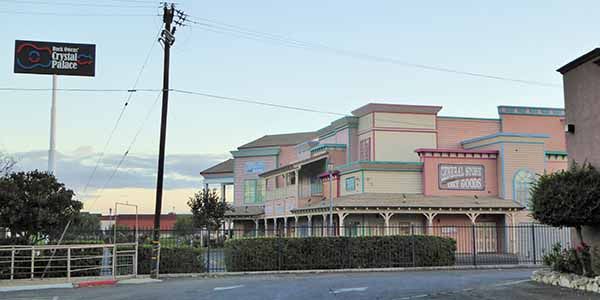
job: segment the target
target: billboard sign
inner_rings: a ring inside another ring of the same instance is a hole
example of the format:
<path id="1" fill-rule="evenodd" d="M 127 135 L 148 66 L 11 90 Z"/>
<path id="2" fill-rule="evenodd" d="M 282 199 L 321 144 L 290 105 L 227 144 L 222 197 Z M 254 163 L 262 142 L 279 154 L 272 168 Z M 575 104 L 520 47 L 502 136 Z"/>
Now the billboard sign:
<path id="1" fill-rule="evenodd" d="M 440 164 L 438 170 L 438 181 L 440 190 L 485 190 L 485 182 L 484 177 L 485 169 L 483 165 L 472 165 L 450 164 Z"/>
<path id="2" fill-rule="evenodd" d="M 91 44 L 81 44 L 50 42 L 15 40 L 14 73 L 43 74 L 67 75 L 76 76 L 95 76 L 95 45 Z"/>

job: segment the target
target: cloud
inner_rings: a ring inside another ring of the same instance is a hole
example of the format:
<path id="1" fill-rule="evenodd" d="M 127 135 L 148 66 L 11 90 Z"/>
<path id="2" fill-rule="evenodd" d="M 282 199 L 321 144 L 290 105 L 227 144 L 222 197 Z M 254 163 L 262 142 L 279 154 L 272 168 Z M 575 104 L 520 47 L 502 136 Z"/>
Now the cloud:
<path id="1" fill-rule="evenodd" d="M 89 185 L 85 196 L 82 193 L 99 158 L 100 154 L 93 151 L 93 147 L 83 146 L 72 152 L 56 152 L 56 176 L 70 188 L 78 194 L 79 198 L 85 200 L 86 197 L 92 196 L 100 189 L 154 189 L 156 184 L 157 157 L 152 155 L 139 155 L 130 153 L 123 162 L 121 166 L 110 180 L 111 175 L 121 159 L 123 155 L 111 154 L 106 154 L 102 159 Z M 199 172 L 228 158 L 228 154 L 175 154 L 166 156 L 165 163 L 164 190 L 185 189 L 199 189 L 203 183 Z M 47 150 L 13 153 L 18 161 L 15 170 L 31 170 L 36 169 L 47 170 Z"/>

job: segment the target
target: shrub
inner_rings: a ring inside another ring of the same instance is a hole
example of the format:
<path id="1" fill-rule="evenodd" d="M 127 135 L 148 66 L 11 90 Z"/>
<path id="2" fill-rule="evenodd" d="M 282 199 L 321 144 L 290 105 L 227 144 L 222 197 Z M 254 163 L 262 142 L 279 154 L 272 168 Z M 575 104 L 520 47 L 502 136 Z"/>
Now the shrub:
<path id="1" fill-rule="evenodd" d="M 558 243 L 554 245 L 549 253 L 543 256 L 543 263 L 549 267 L 554 271 L 564 273 L 574 273 L 579 275 L 583 275 L 583 268 L 581 262 L 578 258 L 577 250 L 573 249 L 562 249 L 561 245 L 562 244 Z"/>
<path id="2" fill-rule="evenodd" d="M 166 274 L 171 273 L 200 273 L 204 272 L 204 261 L 202 251 L 200 248 L 185 247 L 178 247 L 174 248 L 166 247 L 161 247 L 160 258 L 160 273 Z M 152 247 L 148 245 L 140 246 L 138 254 L 138 274 L 150 274 L 152 261 Z"/>
<path id="3" fill-rule="evenodd" d="M 229 240 L 225 242 L 224 252 L 227 271 L 297 270 L 310 269 L 370 268 L 424 266 L 434 266 L 453 265 L 455 261 L 456 242 L 452 239 L 432 236 L 383 236 L 379 237 L 321 237 L 299 238 L 256 238 Z"/>

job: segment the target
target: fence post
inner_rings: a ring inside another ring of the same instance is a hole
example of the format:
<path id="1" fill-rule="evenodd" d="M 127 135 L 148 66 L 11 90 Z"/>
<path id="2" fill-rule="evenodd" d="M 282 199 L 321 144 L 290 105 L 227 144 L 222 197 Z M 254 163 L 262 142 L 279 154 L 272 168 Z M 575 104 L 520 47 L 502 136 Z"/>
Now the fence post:
<path id="1" fill-rule="evenodd" d="M 70 281 L 71 275 L 71 247 L 67 248 L 67 280 Z"/>
<path id="2" fill-rule="evenodd" d="M 10 279 L 13 280 L 14 278 L 14 270 L 15 254 L 15 249 L 16 248 L 12 247 L 11 254 L 11 274 Z"/>
<path id="3" fill-rule="evenodd" d="M 134 276 L 137 277 L 138 273 L 138 261 L 139 247 L 139 243 L 137 239 L 136 238 L 135 250 L 133 264 L 134 264 L 133 266 Z M 192 246 L 193 248 L 193 245 Z"/>
<path id="4" fill-rule="evenodd" d="M 210 273 L 210 263 L 211 259 L 210 250 L 210 244 L 211 240 L 210 235 L 210 231 L 211 231 L 209 227 L 207 225 L 206 229 L 207 227 L 207 267 L 206 269 L 207 273 Z"/>
<path id="5" fill-rule="evenodd" d="M 472 224 L 472 249 L 473 265 L 476 266 L 477 264 L 477 258 L 476 239 L 476 229 L 475 224 Z"/>
<path id="6" fill-rule="evenodd" d="M 31 254 L 31 279 L 34 279 L 35 269 L 35 249 L 36 248 L 32 247 Z"/>
<path id="7" fill-rule="evenodd" d="M 414 231 L 414 224 L 411 224 L 410 232 L 411 234 L 411 243 L 412 259 L 412 263 L 413 267 L 416 267 L 416 257 L 415 248 L 416 237 Z"/>
<path id="8" fill-rule="evenodd" d="M 116 278 L 116 274 L 117 258 L 117 249 L 116 238 L 113 245 L 113 249 L 112 266 L 112 275 L 113 279 Z"/>
<path id="9" fill-rule="evenodd" d="M 535 230 L 535 224 L 532 223 L 531 226 L 532 243 L 533 251 L 533 263 L 534 265 L 537 264 L 537 258 L 536 247 Z"/>

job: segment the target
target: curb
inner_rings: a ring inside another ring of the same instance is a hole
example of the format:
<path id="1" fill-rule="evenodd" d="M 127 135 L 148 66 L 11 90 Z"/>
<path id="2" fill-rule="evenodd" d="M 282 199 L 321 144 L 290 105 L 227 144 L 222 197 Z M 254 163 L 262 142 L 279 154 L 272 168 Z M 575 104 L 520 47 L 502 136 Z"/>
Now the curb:
<path id="1" fill-rule="evenodd" d="M 0 292 L 9 292 L 30 291 L 36 290 L 51 289 L 67 289 L 74 288 L 74 285 L 71 283 L 62 283 L 60 284 L 56 284 L 34 285 L 15 286 L 11 287 L 0 287 Z"/>
<path id="2" fill-rule="evenodd" d="M 86 287 L 102 286 L 109 285 L 115 285 L 118 281 L 119 280 L 106 280 L 90 281 L 77 283 L 77 288 Z"/>
<path id="3" fill-rule="evenodd" d="M 475 266 L 471 265 L 461 266 L 448 266 L 426 267 L 387 268 L 352 269 L 331 269 L 309 270 L 294 270 L 272 271 L 260 271 L 238 272 L 199 273 L 186 273 L 164 274 L 160 274 L 160 278 L 193 278 L 200 277 L 204 278 L 217 277 L 228 277 L 252 275 L 288 275 L 311 274 L 324 274 L 347 273 L 361 273 L 384 272 L 400 272 L 423 271 L 442 271 L 465 270 L 518 269 L 539 269 L 543 266 L 527 264 L 528 265 L 487 265 Z"/>

